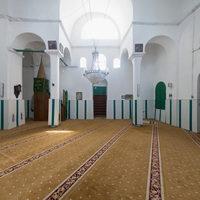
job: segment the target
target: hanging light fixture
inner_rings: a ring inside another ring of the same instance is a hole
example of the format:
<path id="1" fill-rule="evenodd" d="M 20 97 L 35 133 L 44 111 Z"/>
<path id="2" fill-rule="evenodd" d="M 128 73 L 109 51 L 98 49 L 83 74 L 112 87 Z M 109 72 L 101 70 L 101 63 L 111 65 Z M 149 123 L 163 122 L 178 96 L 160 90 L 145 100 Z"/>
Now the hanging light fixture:
<path id="1" fill-rule="evenodd" d="M 106 77 L 109 73 L 107 69 L 103 70 L 101 70 L 100 66 L 99 57 L 99 53 L 96 49 L 96 46 L 95 49 L 93 53 L 92 54 L 93 59 L 92 60 L 92 65 L 90 69 L 86 70 L 85 71 L 84 76 L 93 84 L 97 84 L 102 82 L 107 79 L 106 78 Z"/>

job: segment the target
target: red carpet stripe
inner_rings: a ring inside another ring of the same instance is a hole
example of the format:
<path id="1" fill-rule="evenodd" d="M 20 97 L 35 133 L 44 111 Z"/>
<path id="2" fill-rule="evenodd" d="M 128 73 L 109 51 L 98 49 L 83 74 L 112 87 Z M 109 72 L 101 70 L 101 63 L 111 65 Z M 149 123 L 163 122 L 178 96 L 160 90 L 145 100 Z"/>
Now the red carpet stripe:
<path id="1" fill-rule="evenodd" d="M 163 192 L 162 184 L 161 165 L 160 152 L 159 141 L 158 128 L 155 124 L 153 127 L 152 138 L 152 143 L 150 161 L 150 167 L 148 184 L 147 193 L 147 200 L 162 200 L 164 199 Z"/>
<path id="2" fill-rule="evenodd" d="M 18 163 L 2 171 L 0 171 L 0 178 L 1 178 L 29 164 L 36 160 L 37 160 L 43 157 L 48 155 L 53 152 L 63 147 L 80 139 L 87 135 L 91 134 L 92 133 L 98 129 L 102 127 L 103 126 L 98 126 L 100 127 L 93 128 L 83 132 L 82 134 L 66 139 L 63 143 L 58 144 L 46 150 L 45 150 L 38 154 L 34 155 L 33 156 Z"/>
<path id="3" fill-rule="evenodd" d="M 198 135 L 200 134 L 192 133 L 187 133 L 187 134 L 193 141 L 196 145 L 200 147 L 200 139 Z"/>
<path id="4" fill-rule="evenodd" d="M 62 183 L 51 193 L 46 197 L 45 196 L 44 200 L 60 200 L 65 195 L 66 195 L 69 190 L 86 174 L 94 165 L 112 146 L 122 135 L 124 135 L 130 126 L 131 125 L 127 126 L 118 131 L 106 144 L 102 147 L 90 158 L 80 167 L 71 175 Z"/>

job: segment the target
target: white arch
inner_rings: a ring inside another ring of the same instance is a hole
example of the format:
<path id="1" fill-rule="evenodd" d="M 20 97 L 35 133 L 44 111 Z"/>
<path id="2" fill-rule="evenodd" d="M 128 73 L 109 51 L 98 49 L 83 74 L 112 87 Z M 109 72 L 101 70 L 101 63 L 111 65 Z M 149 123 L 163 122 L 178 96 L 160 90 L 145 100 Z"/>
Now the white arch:
<path id="1" fill-rule="evenodd" d="M 125 50 L 124 48 L 121 54 L 121 58 L 120 60 L 121 62 L 121 66 L 123 66 L 123 62 L 124 63 L 128 62 L 129 56 L 128 49 L 125 48 Z"/>
<path id="2" fill-rule="evenodd" d="M 68 65 L 70 66 L 71 64 L 71 55 L 69 49 L 66 47 L 64 50 L 64 62 Z"/>
<path id="3" fill-rule="evenodd" d="M 149 44 L 155 43 L 160 45 L 166 49 L 172 48 L 174 49 L 176 48 L 176 44 L 174 40 L 170 37 L 166 35 L 158 35 L 156 36 L 155 36 L 148 40 L 148 41 L 145 46 L 145 51 Z"/>
<path id="4" fill-rule="evenodd" d="M 107 0 L 102 0 L 100 1 L 90 1 L 91 5 L 91 12 L 96 13 L 101 13 L 104 15 L 102 16 L 107 16 L 113 19 L 119 30 L 121 35 L 124 36 L 128 28 L 132 22 L 133 20 L 133 4 L 132 0 L 117 0 L 113 1 Z M 71 36 L 73 32 L 73 28 L 76 23 L 80 18 L 85 16 L 89 11 L 89 1 L 87 0 L 79 1 L 81 0 L 60 0 L 60 18 L 62 21 L 66 29 L 69 36 Z M 105 9 L 107 5 L 108 9 Z"/>
<path id="5" fill-rule="evenodd" d="M 43 50 L 47 49 L 46 48 L 45 41 L 38 35 L 34 33 L 29 32 L 25 32 L 20 34 L 14 39 L 14 40 L 12 44 L 12 48 L 17 49 L 24 49 L 28 47 L 28 43 L 29 44 L 36 42 L 43 44 Z"/>
<path id="6" fill-rule="evenodd" d="M 142 97 L 146 99 L 154 99 L 155 95 L 154 91 L 155 89 L 155 85 L 160 81 L 173 84 L 173 88 L 167 88 L 167 96 L 172 93 L 173 97 L 173 98 L 177 98 L 178 92 L 178 72 L 177 47 L 175 41 L 171 38 L 167 36 L 163 35 L 159 35 L 152 38 L 146 43 L 145 48 L 145 54 L 143 57 L 141 67 L 142 72 L 141 73 L 141 87 Z"/>
<path id="7" fill-rule="evenodd" d="M 113 18 L 103 13 L 99 12 L 94 12 L 96 13 L 86 13 L 76 20 L 73 26 L 72 30 L 72 34 L 74 33 L 74 29 L 76 29 L 76 27 L 80 27 L 82 29 L 85 25 L 86 24 L 91 20 L 91 16 L 92 14 L 92 19 L 105 19 L 110 21 L 114 26 L 116 30 L 118 35 L 118 39 L 122 38 L 121 37 L 120 30 L 117 24 Z"/>

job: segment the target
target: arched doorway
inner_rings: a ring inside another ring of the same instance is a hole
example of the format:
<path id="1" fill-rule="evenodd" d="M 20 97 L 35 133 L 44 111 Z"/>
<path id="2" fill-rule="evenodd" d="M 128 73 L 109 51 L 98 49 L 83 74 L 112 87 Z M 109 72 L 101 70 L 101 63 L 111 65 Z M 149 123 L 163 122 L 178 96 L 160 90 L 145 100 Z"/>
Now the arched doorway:
<path id="1" fill-rule="evenodd" d="M 25 102 L 25 113 L 26 119 L 33 119 L 37 121 L 48 121 L 48 112 L 49 90 L 50 66 L 50 59 L 49 55 L 45 53 L 46 46 L 44 40 L 39 36 L 33 33 L 23 33 L 18 35 L 12 45 L 13 51 L 19 52 L 23 54 L 22 63 L 22 96 Z"/>
<path id="2" fill-rule="evenodd" d="M 165 110 L 166 104 L 166 86 L 164 82 L 160 82 L 156 85 L 155 96 L 155 105 L 156 109 Z"/>
<path id="3" fill-rule="evenodd" d="M 199 133 L 200 131 L 200 75 L 198 76 L 197 89 L 197 129 Z"/>

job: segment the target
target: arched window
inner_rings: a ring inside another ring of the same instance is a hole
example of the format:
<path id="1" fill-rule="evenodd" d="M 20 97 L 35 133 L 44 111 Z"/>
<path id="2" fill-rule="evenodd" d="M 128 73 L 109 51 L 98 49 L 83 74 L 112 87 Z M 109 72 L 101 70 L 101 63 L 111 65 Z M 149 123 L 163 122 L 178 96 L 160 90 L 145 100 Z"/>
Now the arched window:
<path id="1" fill-rule="evenodd" d="M 87 59 L 84 57 L 83 56 L 80 60 L 80 68 L 87 68 Z"/>
<path id="2" fill-rule="evenodd" d="M 99 66 L 101 70 L 106 70 L 107 66 L 107 60 L 105 55 L 101 54 L 99 54 Z"/>
<path id="3" fill-rule="evenodd" d="M 120 68 L 120 59 L 119 58 L 115 58 L 113 61 L 113 68 L 116 69 Z"/>

